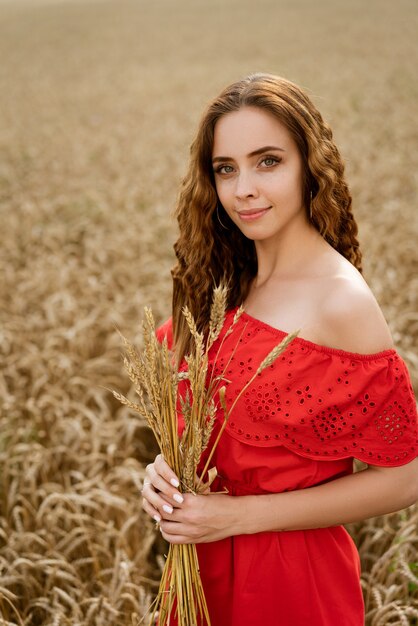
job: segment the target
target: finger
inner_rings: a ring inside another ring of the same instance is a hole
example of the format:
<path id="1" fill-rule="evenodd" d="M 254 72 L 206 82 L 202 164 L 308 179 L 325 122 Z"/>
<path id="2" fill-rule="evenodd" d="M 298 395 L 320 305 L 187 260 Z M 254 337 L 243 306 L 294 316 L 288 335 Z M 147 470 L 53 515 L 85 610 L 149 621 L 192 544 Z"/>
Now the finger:
<path id="1" fill-rule="evenodd" d="M 179 517 L 179 510 L 174 509 L 169 505 L 165 502 L 161 507 L 159 502 L 156 506 L 152 504 L 144 497 L 142 501 L 142 506 L 143 510 L 156 520 L 154 521 L 161 522 L 162 520 L 166 521 L 175 522 L 174 527 L 182 520 Z"/>
<path id="2" fill-rule="evenodd" d="M 170 484 L 175 488 L 179 487 L 180 483 L 178 478 L 170 467 L 164 459 L 160 453 L 156 458 L 154 462 L 155 470 Z"/>
<path id="3" fill-rule="evenodd" d="M 175 536 L 179 536 L 188 537 L 191 541 L 195 539 L 197 535 L 196 530 L 192 528 L 187 524 L 186 524 L 181 521 L 172 521 L 170 517 L 170 519 L 162 519 L 160 525 L 163 531 L 166 535 Z"/>
<path id="4" fill-rule="evenodd" d="M 151 484 L 144 485 L 142 492 L 143 500 L 147 501 L 159 514 L 162 517 L 172 516 L 177 509 L 175 508 L 181 506 L 175 502 L 171 499 L 167 497 L 161 492 L 156 492 Z"/>
<path id="5" fill-rule="evenodd" d="M 151 485 L 151 481 L 147 479 L 145 479 L 144 478 L 142 487 L 141 492 L 142 492 L 145 487 Z"/>
<path id="6" fill-rule="evenodd" d="M 161 522 L 161 516 L 158 510 L 153 507 L 146 499 L 143 499 L 142 503 L 142 507 L 145 512 L 149 515 L 157 522 Z"/>
<path id="7" fill-rule="evenodd" d="M 167 482 L 167 481 L 158 471 L 154 463 L 147 467 L 147 476 L 144 481 L 142 492 L 144 497 L 148 497 L 148 492 L 157 490 L 167 498 L 175 506 L 183 503 L 184 498 L 180 492 Z"/>
<path id="8" fill-rule="evenodd" d="M 168 534 L 162 529 L 160 524 L 160 531 L 162 535 L 165 540 L 172 544 L 190 544 L 195 542 L 189 537 L 180 534 L 178 535 Z"/>

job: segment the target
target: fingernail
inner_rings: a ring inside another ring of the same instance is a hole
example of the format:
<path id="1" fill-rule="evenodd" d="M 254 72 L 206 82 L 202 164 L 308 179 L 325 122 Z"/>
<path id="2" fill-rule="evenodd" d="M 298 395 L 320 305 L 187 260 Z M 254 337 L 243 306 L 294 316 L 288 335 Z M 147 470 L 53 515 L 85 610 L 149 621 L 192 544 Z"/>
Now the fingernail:
<path id="1" fill-rule="evenodd" d="M 184 499 L 181 495 L 177 494 L 175 494 L 174 493 L 173 498 L 176 502 L 181 503 L 185 500 Z"/>
<path id="2" fill-rule="evenodd" d="M 157 514 L 156 513 L 153 517 L 153 518 L 156 522 L 160 522 L 161 521 L 161 517 Z"/>
<path id="3" fill-rule="evenodd" d="M 180 483 L 179 482 L 176 478 L 172 478 L 170 481 L 170 482 L 173 486 L 177 488 L 178 487 Z"/>
<path id="4" fill-rule="evenodd" d="M 171 514 L 173 512 L 173 508 L 170 505 L 164 504 L 162 508 L 163 508 L 164 511 Z"/>

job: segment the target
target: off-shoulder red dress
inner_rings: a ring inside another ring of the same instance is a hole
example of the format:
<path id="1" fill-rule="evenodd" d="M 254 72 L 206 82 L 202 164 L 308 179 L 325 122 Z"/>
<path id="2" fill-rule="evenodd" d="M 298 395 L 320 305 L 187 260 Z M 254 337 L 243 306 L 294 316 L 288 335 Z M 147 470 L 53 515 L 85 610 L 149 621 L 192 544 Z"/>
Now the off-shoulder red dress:
<path id="1" fill-rule="evenodd" d="M 353 472 L 353 458 L 372 465 L 397 466 L 408 463 L 418 455 L 416 403 L 406 365 L 395 349 L 364 355 L 322 346 L 297 337 L 277 360 L 260 374 L 237 403 L 221 438 L 213 462 L 219 474 L 211 489 L 217 491 L 226 487 L 231 495 L 264 494 L 302 489 L 330 481 Z M 364 606 L 360 580 L 360 560 L 355 544 L 345 528 L 341 525 L 332 527 L 237 536 L 197 546 L 202 579 L 213 626 L 364 626 Z M 227 405 L 231 406 L 234 399 L 265 357 L 287 334 L 243 313 L 231 333 L 224 338 L 238 307 L 227 312 L 223 332 L 210 350 L 211 365 L 215 374 L 224 372 L 229 381 L 226 394 Z M 156 331 L 160 341 L 166 335 L 170 345 L 172 337 L 171 318 Z"/>

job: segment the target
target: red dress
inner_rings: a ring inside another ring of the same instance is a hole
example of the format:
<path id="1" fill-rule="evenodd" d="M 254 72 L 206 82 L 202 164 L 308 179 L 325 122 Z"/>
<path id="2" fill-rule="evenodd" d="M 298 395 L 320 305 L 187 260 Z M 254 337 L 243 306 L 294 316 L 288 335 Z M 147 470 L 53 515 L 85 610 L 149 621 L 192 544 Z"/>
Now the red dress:
<path id="1" fill-rule="evenodd" d="M 211 491 L 217 491 L 226 487 L 231 495 L 263 494 L 297 490 L 324 483 L 353 472 L 353 457 L 372 465 L 399 466 L 413 460 L 418 454 L 416 405 L 406 364 L 393 348 L 368 356 L 325 347 L 297 337 L 271 366 L 260 373 L 235 406 L 212 462 L 219 472 Z M 364 626 L 364 606 L 360 580 L 360 560 L 355 544 L 344 527 L 340 525 L 331 527 L 236 536 L 197 546 L 203 584 L 213 626 Z M 215 356 L 236 311 L 236 307 L 228 311 L 222 333 L 210 350 L 211 364 L 216 375 L 223 371 L 230 382 L 227 386 L 226 398 L 228 407 L 270 350 L 285 337 L 285 333 L 243 313 L 230 335 L 226 337 L 215 363 Z M 160 341 L 166 334 L 170 345 L 172 339 L 171 318 L 156 331 Z"/>

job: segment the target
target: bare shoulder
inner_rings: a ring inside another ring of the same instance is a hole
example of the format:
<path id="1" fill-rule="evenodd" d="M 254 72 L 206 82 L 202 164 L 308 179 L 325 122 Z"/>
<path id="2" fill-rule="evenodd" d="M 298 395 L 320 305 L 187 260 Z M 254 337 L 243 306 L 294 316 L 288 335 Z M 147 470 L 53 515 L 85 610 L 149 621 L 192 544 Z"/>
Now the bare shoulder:
<path id="1" fill-rule="evenodd" d="M 340 272 L 330 280 L 326 294 L 321 306 L 321 325 L 324 335 L 323 340 L 329 345 L 347 351 L 363 354 L 373 354 L 394 347 L 390 331 L 379 305 L 370 288 L 356 269 L 352 268 Z"/>

